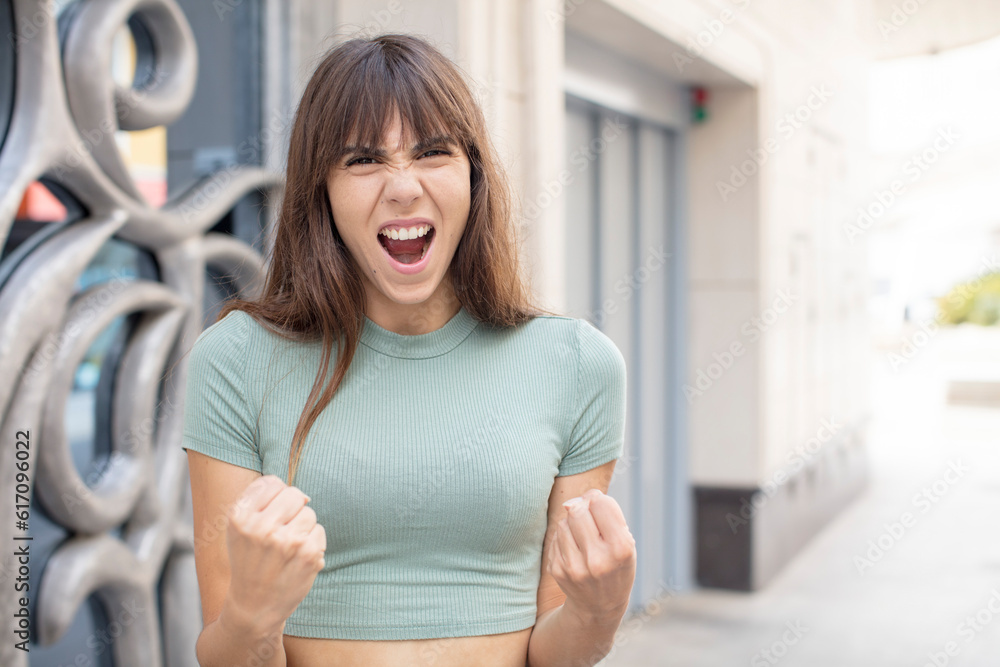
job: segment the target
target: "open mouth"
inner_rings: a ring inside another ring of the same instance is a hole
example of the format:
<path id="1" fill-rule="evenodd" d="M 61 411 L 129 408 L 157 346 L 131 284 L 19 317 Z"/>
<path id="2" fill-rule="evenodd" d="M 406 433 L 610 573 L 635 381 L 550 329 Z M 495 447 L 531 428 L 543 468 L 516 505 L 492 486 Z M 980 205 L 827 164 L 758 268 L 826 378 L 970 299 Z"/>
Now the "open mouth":
<path id="1" fill-rule="evenodd" d="M 425 258 L 434 236 L 434 228 L 426 223 L 409 227 L 386 227 L 378 233 L 378 240 L 390 258 L 403 265 L 410 265 L 418 263 Z"/>

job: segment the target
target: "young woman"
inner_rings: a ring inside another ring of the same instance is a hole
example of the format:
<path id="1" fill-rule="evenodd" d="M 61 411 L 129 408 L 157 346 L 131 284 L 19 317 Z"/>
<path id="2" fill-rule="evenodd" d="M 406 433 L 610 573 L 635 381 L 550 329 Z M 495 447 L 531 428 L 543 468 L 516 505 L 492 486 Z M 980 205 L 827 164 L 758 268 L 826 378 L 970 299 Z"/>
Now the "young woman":
<path id="1" fill-rule="evenodd" d="M 194 343 L 189 361 L 182 441 L 188 454 L 195 523 L 195 554 L 205 625 L 196 647 L 201 665 L 400 665 L 537 667 L 592 665 L 606 655 L 626 609 L 635 571 L 635 545 L 618 504 L 606 492 L 624 438 L 625 361 L 610 340 L 583 320 L 547 314 L 531 306 L 519 274 L 509 192 L 480 111 L 457 68 L 430 44 L 409 35 L 384 35 L 342 43 L 324 58 L 305 89 L 291 134 L 285 190 L 263 294 L 257 300 L 232 300 Z"/>

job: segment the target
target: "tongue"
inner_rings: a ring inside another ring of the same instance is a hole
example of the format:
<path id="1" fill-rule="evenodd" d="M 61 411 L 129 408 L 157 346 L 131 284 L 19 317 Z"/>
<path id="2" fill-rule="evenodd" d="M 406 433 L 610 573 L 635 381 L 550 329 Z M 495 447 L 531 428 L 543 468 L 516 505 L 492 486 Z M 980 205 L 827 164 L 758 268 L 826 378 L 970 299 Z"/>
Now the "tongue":
<path id="1" fill-rule="evenodd" d="M 384 237 L 381 239 L 383 243 L 390 255 L 399 262 L 408 264 L 419 260 L 427 236 L 418 237 L 418 238 L 405 240 L 391 239 Z"/>

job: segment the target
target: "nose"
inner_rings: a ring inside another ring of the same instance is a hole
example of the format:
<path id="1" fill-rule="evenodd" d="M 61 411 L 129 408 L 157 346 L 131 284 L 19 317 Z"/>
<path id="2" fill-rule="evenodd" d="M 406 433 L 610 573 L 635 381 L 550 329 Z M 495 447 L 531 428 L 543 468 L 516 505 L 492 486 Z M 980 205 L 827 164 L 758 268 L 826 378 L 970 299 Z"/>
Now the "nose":
<path id="1" fill-rule="evenodd" d="M 410 164 L 406 164 L 388 170 L 388 176 L 384 187 L 385 199 L 397 204 L 405 208 L 414 202 L 423 192 L 422 185 L 415 171 Z"/>

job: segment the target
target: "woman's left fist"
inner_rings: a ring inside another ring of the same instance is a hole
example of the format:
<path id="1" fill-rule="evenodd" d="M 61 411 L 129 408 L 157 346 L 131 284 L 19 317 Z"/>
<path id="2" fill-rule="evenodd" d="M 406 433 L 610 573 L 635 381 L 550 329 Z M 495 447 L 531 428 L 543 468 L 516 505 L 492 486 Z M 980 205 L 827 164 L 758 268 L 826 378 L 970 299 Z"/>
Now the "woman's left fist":
<path id="1" fill-rule="evenodd" d="M 636 558 L 635 540 L 630 532 L 621 509 L 615 500 L 598 489 L 590 489 L 582 495 L 563 504 L 568 510 L 568 516 L 560 520 L 551 539 L 550 556 L 546 567 L 567 597 L 565 605 L 585 619 L 619 621 L 627 607 L 630 592 L 635 578 Z"/>

